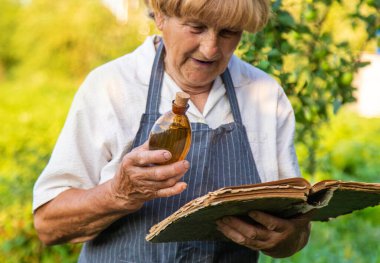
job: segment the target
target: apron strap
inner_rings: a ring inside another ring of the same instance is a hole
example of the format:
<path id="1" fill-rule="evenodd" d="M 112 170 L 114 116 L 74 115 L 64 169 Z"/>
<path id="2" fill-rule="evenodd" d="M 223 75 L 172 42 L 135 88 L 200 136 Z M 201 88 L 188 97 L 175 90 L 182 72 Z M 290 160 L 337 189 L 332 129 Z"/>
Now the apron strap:
<path id="1" fill-rule="evenodd" d="M 236 94 L 233 82 L 229 71 L 228 67 L 221 76 L 222 79 L 225 85 L 227 93 L 227 96 L 229 100 L 232 113 L 233 113 L 233 117 L 235 122 L 242 125 L 242 120 L 240 111 Z"/>
<path id="2" fill-rule="evenodd" d="M 152 114 L 159 114 L 159 104 L 161 100 L 161 89 L 163 81 L 164 73 L 164 53 L 165 55 L 163 41 L 161 40 L 157 49 L 156 54 L 151 72 L 148 95 L 145 113 Z"/>

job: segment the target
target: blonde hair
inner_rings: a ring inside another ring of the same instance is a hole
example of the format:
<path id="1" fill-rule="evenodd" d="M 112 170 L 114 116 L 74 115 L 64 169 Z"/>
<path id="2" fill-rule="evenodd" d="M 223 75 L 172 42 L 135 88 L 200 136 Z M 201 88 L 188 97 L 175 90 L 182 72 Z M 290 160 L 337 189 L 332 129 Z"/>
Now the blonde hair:
<path id="1" fill-rule="evenodd" d="M 241 30 L 245 30 L 249 32 L 256 32 L 262 29 L 266 24 L 270 16 L 270 0 L 149 0 L 150 7 L 154 13 L 161 13 L 168 16 L 173 16 L 181 18 L 186 18 L 198 20 L 204 22 L 211 22 L 221 28 L 229 28 Z"/>

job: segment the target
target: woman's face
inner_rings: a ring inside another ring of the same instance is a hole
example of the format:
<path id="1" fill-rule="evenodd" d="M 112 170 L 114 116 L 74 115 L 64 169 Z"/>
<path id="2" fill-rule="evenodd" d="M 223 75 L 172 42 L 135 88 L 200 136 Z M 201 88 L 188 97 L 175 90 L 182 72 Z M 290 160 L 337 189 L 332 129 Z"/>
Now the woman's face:
<path id="1" fill-rule="evenodd" d="M 232 55 L 240 40 L 242 31 L 228 28 L 218 28 L 206 23 L 183 18 L 169 17 L 157 13 L 156 18 L 157 26 L 162 32 L 166 50 L 165 65 L 165 70 L 181 88 L 193 89 L 203 87 L 210 87 L 217 76 L 224 72 Z"/>

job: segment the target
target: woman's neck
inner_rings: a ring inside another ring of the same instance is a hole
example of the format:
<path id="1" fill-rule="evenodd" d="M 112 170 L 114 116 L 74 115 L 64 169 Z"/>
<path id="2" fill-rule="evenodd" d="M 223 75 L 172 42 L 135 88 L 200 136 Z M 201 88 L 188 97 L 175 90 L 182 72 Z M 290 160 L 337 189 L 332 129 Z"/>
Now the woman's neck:
<path id="1" fill-rule="evenodd" d="M 181 86 L 180 88 L 185 92 L 192 96 L 207 95 L 207 97 L 212 87 L 212 83 L 206 86 L 192 87 Z"/>
<path id="2" fill-rule="evenodd" d="M 210 91 L 202 93 L 201 93 L 193 95 L 190 94 L 190 99 L 192 102 L 196 107 L 199 111 L 199 112 L 203 113 L 204 108 L 208 98 L 209 92 Z"/>
<path id="3" fill-rule="evenodd" d="M 212 88 L 213 83 L 208 84 L 210 85 L 191 87 L 184 85 L 179 85 L 180 89 L 190 95 L 190 99 L 200 112 L 203 113 L 204 107 L 207 101 L 208 97 L 209 94 Z"/>
<path id="4" fill-rule="evenodd" d="M 206 85 L 193 86 L 191 85 L 185 85 L 188 83 L 184 83 L 175 78 L 175 74 L 171 74 L 170 68 L 166 67 L 165 66 L 165 71 L 181 90 L 187 93 L 191 96 L 190 99 L 200 112 L 202 113 L 208 97 L 213 85 L 213 82 L 209 83 Z"/>

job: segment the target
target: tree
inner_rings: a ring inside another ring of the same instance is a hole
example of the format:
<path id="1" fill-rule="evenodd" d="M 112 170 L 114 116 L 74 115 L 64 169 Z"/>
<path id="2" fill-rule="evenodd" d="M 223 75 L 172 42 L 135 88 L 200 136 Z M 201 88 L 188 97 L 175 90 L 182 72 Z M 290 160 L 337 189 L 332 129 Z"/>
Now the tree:
<path id="1" fill-rule="evenodd" d="M 14 42 L 16 46 L 17 55 L 22 61 L 18 69 L 19 74 L 23 75 L 34 74 L 41 72 L 50 76 L 52 73 L 76 78 L 85 76 L 94 67 L 128 52 L 136 47 L 150 30 L 149 24 L 145 23 L 136 24 L 136 26 L 121 23 L 100 1 L 83 1 L 79 2 L 74 0 L 59 1 L 39 0 L 34 0 L 23 6 L 20 16 L 19 26 L 14 36 Z M 129 22 L 133 23 L 142 16 L 138 14 L 131 14 Z"/>
<path id="2" fill-rule="evenodd" d="M 367 64 L 360 61 L 360 54 L 375 37 L 376 25 L 376 20 L 380 10 L 380 0 L 359 0 L 352 2 L 340 0 L 296 0 L 290 1 L 272 0 L 273 16 L 269 24 L 263 31 L 256 34 L 245 34 L 240 47 L 241 57 L 246 61 L 260 68 L 274 76 L 283 86 L 294 108 L 297 122 L 297 141 L 303 144 L 309 152 L 307 162 L 301 165 L 309 174 L 313 175 L 316 169 L 315 150 L 318 145 L 318 139 L 317 129 L 320 124 L 327 121 L 331 113 L 335 113 L 341 105 L 354 101 L 354 88 L 352 83 L 354 74 L 358 69 Z M 338 32 L 344 32 L 346 37 L 353 32 L 359 32 L 360 37 L 356 34 L 355 44 L 350 39 L 339 36 Z M 345 10 L 342 15 L 341 10 Z"/>

